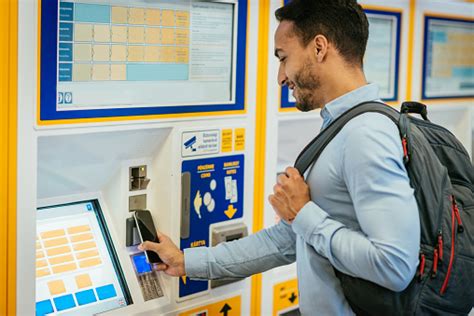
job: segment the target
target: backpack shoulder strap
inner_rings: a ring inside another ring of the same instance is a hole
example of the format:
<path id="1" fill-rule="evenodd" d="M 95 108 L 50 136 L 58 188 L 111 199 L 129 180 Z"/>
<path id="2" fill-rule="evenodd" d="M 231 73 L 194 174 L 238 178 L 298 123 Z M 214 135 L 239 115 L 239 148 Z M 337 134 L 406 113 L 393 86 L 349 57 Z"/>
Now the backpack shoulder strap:
<path id="1" fill-rule="evenodd" d="M 314 138 L 301 152 L 295 162 L 294 167 L 303 175 L 307 170 L 319 157 L 325 148 L 329 143 L 350 120 L 362 114 L 369 112 L 374 112 L 382 114 L 388 117 L 398 126 L 398 124 L 400 113 L 391 107 L 383 103 L 374 101 L 370 102 L 364 102 L 352 108 L 345 112 Z"/>

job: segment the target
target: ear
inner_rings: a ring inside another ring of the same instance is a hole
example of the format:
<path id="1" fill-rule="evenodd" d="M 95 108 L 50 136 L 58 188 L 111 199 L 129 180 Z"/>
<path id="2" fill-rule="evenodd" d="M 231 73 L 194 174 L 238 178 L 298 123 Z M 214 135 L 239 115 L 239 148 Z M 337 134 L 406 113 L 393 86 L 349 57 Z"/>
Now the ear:
<path id="1" fill-rule="evenodd" d="M 328 48 L 328 41 L 326 37 L 324 35 L 318 34 L 313 40 L 314 49 L 315 53 L 315 56 L 318 62 L 323 62 L 327 54 Z"/>

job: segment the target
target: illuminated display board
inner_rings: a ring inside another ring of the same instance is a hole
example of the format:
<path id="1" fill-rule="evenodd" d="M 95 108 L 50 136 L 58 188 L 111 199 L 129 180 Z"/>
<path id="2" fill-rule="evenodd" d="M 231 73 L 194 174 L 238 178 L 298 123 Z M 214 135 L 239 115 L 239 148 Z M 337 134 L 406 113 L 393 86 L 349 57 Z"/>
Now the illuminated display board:
<path id="1" fill-rule="evenodd" d="M 467 20 L 429 16 L 425 16 L 425 24 L 423 62 L 422 95 L 422 99 L 453 98 L 457 98 L 474 97 L 474 20 Z"/>
<path id="2" fill-rule="evenodd" d="M 63 0 L 43 0 L 41 4 L 40 121 L 82 118 L 91 118 L 229 111 L 245 109 L 244 101 L 247 0 L 198 1 L 180 0 L 176 1 L 116 0 L 107 1 Z"/>

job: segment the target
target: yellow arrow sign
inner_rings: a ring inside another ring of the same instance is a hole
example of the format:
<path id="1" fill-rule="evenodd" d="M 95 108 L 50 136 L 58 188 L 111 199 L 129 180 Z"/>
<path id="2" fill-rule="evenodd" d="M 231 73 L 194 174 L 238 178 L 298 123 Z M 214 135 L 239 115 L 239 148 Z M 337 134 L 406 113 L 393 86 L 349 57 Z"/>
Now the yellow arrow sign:
<path id="1" fill-rule="evenodd" d="M 184 312 L 180 313 L 179 316 L 191 316 L 200 315 L 204 314 L 203 311 L 208 311 L 204 315 L 227 316 L 231 316 L 250 315 L 248 311 L 241 311 L 241 296 L 235 296 L 237 297 L 232 297 L 225 300 L 214 302 L 208 305 L 200 306 Z"/>
<path id="2" fill-rule="evenodd" d="M 186 276 L 182 276 L 181 278 L 185 286 L 186 284 L 187 280 L 186 282 L 187 278 Z"/>
<path id="3" fill-rule="evenodd" d="M 233 217 L 237 211 L 238 210 L 234 208 L 232 204 L 230 204 L 227 209 L 228 210 L 224 211 L 225 215 L 230 219 L 233 218 Z"/>

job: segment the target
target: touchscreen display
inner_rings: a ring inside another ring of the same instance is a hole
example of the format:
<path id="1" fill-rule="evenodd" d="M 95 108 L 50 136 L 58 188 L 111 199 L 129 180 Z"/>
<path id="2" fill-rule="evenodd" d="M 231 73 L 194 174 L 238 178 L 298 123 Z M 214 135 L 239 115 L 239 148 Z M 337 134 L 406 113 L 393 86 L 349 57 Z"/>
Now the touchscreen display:
<path id="1" fill-rule="evenodd" d="M 37 212 L 36 257 L 36 315 L 92 315 L 131 304 L 130 296 L 114 249 L 98 201 L 87 201 L 41 208 Z"/>

